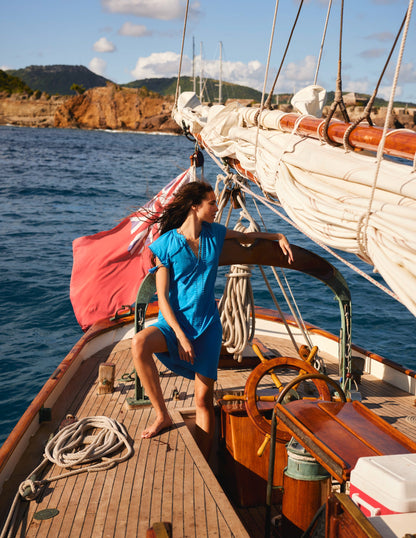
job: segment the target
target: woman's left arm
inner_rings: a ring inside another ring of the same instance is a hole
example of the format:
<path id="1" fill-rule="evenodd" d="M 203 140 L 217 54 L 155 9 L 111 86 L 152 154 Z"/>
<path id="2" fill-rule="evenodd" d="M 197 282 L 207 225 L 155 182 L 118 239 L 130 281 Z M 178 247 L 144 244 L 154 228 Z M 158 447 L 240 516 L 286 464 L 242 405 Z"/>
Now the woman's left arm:
<path id="1" fill-rule="evenodd" d="M 278 241 L 281 248 L 284 254 L 287 255 L 289 264 L 293 261 L 293 256 L 291 248 L 286 236 L 280 233 L 258 232 L 249 232 L 245 233 L 232 230 L 227 228 L 225 239 L 233 238 L 237 239 L 241 243 L 251 243 L 258 239 L 266 239 Z"/>

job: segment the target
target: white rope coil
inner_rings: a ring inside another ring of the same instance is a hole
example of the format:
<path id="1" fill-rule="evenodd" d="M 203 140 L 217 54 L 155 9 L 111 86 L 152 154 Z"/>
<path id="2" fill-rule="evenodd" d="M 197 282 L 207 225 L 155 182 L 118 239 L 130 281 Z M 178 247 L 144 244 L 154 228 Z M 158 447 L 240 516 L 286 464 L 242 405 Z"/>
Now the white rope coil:
<path id="1" fill-rule="evenodd" d="M 231 266 L 230 271 L 226 276 L 227 280 L 223 294 L 219 304 L 220 317 L 223 329 L 223 344 L 227 351 L 233 354 L 235 360 L 241 363 L 243 352 L 246 346 L 254 337 L 255 324 L 254 305 L 254 298 L 250 279 L 251 275 L 251 270 L 249 266 L 237 264 Z M 243 216 L 247 217 L 247 213 L 243 210 L 239 220 L 233 229 L 242 232 L 258 231 L 260 227 L 250 218 L 250 223 L 248 228 L 244 227 L 242 223 Z M 244 202 L 240 199 L 241 205 Z"/>
<path id="2" fill-rule="evenodd" d="M 0 538 L 4 538 L 11 535 L 19 499 L 33 500 L 38 496 L 43 485 L 84 472 L 96 472 L 109 469 L 131 457 L 133 453 L 133 449 L 129 442 L 125 427 L 117 421 L 105 416 L 94 416 L 81 419 L 70 424 L 61 429 L 46 445 L 44 458 L 38 467 L 20 484 L 18 492 L 15 497 L 7 519 L 1 533 Z M 33 479 L 49 461 L 61 467 L 70 468 L 81 464 L 90 463 L 98 460 L 102 461 L 92 465 L 81 467 L 72 471 L 42 480 Z M 127 449 L 126 453 L 117 458 L 107 457 L 124 447 Z M 90 436 L 91 430 L 100 430 Z M 30 493 L 26 492 L 30 487 Z"/>
<path id="3" fill-rule="evenodd" d="M 85 417 L 65 427 L 54 437 L 48 443 L 45 449 L 45 457 L 51 462 L 62 467 L 70 467 L 95 461 L 99 459 L 104 460 L 87 469 L 96 471 L 109 468 L 120 462 L 124 461 L 132 455 L 133 451 L 127 438 L 127 433 L 123 425 L 108 417 L 103 416 Z M 108 459 L 109 455 L 121 449 L 123 445 L 128 449 L 126 454 L 117 458 Z M 101 430 L 94 435 L 86 436 L 87 432 L 97 428 Z"/>

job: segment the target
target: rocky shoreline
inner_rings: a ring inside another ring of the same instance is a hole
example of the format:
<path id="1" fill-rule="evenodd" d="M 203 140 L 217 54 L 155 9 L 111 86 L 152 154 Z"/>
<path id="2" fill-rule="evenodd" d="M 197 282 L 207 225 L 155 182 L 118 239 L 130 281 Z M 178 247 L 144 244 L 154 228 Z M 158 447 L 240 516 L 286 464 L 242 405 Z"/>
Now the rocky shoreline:
<path id="1" fill-rule="evenodd" d="M 11 125 L 48 128 L 52 127 L 63 128 L 122 130 L 152 132 L 181 133 L 180 129 L 171 117 L 173 102 L 173 97 L 162 97 L 142 89 L 136 89 L 122 88 L 116 85 L 109 85 L 105 87 L 96 87 L 76 96 L 56 96 L 50 97 L 44 94 L 31 96 L 16 94 L 9 97 L 0 95 L 0 125 Z"/>
<path id="2" fill-rule="evenodd" d="M 9 96 L 0 94 L 0 125 L 13 125 L 35 127 L 45 127 L 136 131 L 145 132 L 180 133 L 181 129 L 172 118 L 173 96 L 163 97 L 148 91 L 144 88 L 137 89 L 122 87 L 112 84 L 102 87 L 96 87 L 76 96 L 56 96 L 50 97 L 44 94 L 35 93 L 31 96 L 16 94 Z M 416 109 L 406 109 L 394 109 L 391 127 L 416 130 Z M 375 125 L 383 126 L 386 115 L 386 106 L 372 111 L 372 119 Z M 360 116 L 364 110 L 362 106 L 347 106 L 351 122 Z M 290 112 L 292 107 L 283 105 L 278 107 Z"/>

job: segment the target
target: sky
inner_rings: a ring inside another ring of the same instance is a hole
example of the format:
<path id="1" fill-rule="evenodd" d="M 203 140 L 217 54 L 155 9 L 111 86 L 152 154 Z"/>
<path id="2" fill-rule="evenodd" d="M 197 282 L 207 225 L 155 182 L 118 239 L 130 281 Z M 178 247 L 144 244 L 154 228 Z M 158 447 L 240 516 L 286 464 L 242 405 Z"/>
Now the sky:
<path id="1" fill-rule="evenodd" d="M 55 64 L 82 65 L 114 82 L 121 84 L 144 78 L 177 76 L 179 64 L 186 0 L 0 0 L 0 69 L 18 69 L 33 65 L 51 65 Z M 339 40 L 341 5 L 340 0 L 333 0 L 319 70 L 316 74 L 328 5 L 328 0 L 305 0 L 284 62 L 283 56 L 299 5 L 299 0 L 279 0 L 267 79 L 264 83 L 275 9 L 275 0 L 190 0 L 181 74 L 220 78 L 220 50 L 222 50 L 222 80 L 252 87 L 259 90 L 269 90 L 276 74 L 280 70 L 275 93 L 295 92 L 315 82 L 330 91 L 335 89 L 339 58 Z M 407 0 L 347 0 L 344 7 L 341 66 L 342 90 L 369 94 L 373 92 L 408 6 Z M 416 12 L 411 18 L 396 91 L 396 100 L 416 103 Z M 378 92 L 379 97 L 389 98 L 401 42 L 399 41 Z"/>

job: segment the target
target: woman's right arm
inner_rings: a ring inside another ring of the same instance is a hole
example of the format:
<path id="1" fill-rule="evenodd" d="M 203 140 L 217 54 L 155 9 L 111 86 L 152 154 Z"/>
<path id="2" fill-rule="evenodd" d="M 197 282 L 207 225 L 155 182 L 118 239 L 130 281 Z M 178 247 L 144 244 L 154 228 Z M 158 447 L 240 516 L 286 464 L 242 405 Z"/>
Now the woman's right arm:
<path id="1" fill-rule="evenodd" d="M 159 308 L 162 313 L 165 320 L 175 333 L 178 343 L 178 349 L 180 358 L 193 364 L 195 355 L 192 344 L 186 336 L 178 322 L 169 301 L 169 269 L 161 264 L 159 260 L 156 257 L 156 265 L 161 265 L 156 272 L 156 286 L 158 297 Z"/>

